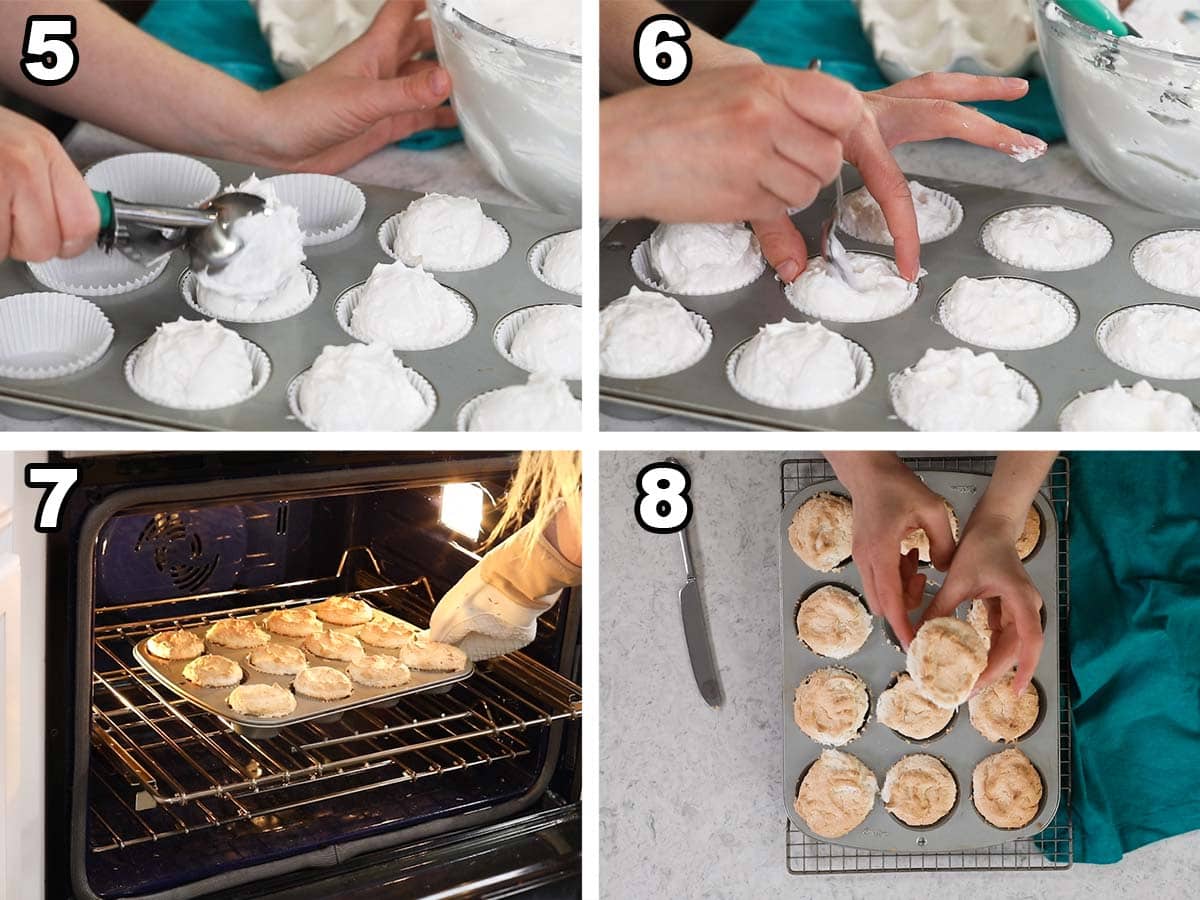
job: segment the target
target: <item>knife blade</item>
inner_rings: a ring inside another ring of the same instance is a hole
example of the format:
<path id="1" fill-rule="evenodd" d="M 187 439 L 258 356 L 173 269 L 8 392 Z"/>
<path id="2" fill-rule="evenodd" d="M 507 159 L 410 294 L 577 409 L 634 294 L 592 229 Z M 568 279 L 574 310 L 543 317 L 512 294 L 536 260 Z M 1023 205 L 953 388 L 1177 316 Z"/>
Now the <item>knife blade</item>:
<path id="1" fill-rule="evenodd" d="M 694 568 L 687 525 L 679 531 L 681 549 L 683 554 L 686 580 L 679 592 L 680 606 L 685 638 L 694 677 L 701 696 L 710 707 L 719 708 L 723 700 L 722 692 L 698 578 Z M 670 460 L 677 465 L 677 460 Z"/>

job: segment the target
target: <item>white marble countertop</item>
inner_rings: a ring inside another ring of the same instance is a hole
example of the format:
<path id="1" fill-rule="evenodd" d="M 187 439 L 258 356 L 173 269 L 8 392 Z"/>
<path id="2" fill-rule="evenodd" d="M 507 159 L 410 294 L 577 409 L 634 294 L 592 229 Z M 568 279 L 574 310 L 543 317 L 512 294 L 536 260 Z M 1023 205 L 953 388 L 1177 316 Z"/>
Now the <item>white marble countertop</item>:
<path id="1" fill-rule="evenodd" d="M 1057 196 L 1065 199 L 1110 204 L 1124 201 L 1093 177 L 1083 166 L 1077 155 L 1065 141 L 1052 145 L 1045 157 L 1023 164 L 992 151 L 962 142 L 938 141 L 897 147 L 894 154 L 904 171 L 912 176 L 930 175 L 952 180 Z M 696 431 L 739 430 L 731 427 L 723 428 L 684 416 L 666 416 L 649 418 L 627 419 L 606 413 L 602 401 L 601 430 L 652 431 Z"/>
<path id="2" fill-rule="evenodd" d="M 677 539 L 643 532 L 633 524 L 634 481 L 640 468 L 669 454 L 600 453 L 600 516 L 600 869 L 604 896 L 718 898 L 810 897 L 825 900 L 981 897 L 990 900 L 1195 897 L 1200 878 L 1200 831 L 1149 845 L 1108 866 L 1076 864 L 1070 871 L 797 876 L 787 873 L 781 764 L 782 740 L 777 553 L 780 463 L 784 453 L 674 453 L 690 470 L 694 505 L 692 540 L 725 697 L 723 708 L 711 710 L 700 698 L 691 673 L 678 610 L 682 565 Z"/>

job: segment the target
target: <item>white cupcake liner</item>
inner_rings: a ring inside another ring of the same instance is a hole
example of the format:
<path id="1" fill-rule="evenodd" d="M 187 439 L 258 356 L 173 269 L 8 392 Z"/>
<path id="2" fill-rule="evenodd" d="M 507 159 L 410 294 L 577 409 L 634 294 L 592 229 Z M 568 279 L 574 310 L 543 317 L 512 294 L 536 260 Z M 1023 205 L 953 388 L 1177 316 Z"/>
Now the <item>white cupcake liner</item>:
<path id="1" fill-rule="evenodd" d="M 113 326 L 99 307 L 89 301 L 68 294 L 39 292 L 22 294 L 0 299 L 0 378 L 39 380 L 61 378 L 81 371 L 96 363 L 106 352 L 114 336 Z"/>
<path id="2" fill-rule="evenodd" d="M 1023 373 L 1008 364 L 1004 364 L 1007 369 L 1015 374 L 1027 390 L 1031 392 L 1035 400 L 1033 407 L 1027 418 L 1013 427 L 1011 431 L 1019 431 L 1025 428 L 1036 415 L 1041 405 L 1041 395 L 1033 381 Z M 890 376 L 889 385 L 889 397 L 893 411 L 899 420 L 914 431 L 923 431 L 912 424 L 899 414 L 896 404 L 896 399 L 898 388 L 904 377 L 904 371 Z"/>
<path id="3" fill-rule="evenodd" d="M 480 270 L 496 263 L 505 256 L 509 249 L 512 238 L 502 224 L 485 215 L 485 219 L 503 235 L 504 241 L 503 247 L 494 257 L 475 265 L 444 268 L 437 268 L 426 265 L 422 266 L 429 271 L 448 272 L 459 272 Z M 377 233 L 379 244 L 387 256 L 394 260 L 400 259 L 393 249 L 398 229 L 398 223 L 403 211 L 393 215 L 382 223 Z"/>
<path id="4" fill-rule="evenodd" d="M 456 430 L 460 432 L 468 432 L 470 423 L 476 414 L 478 409 L 486 399 L 513 385 L 493 389 L 480 394 L 465 403 L 459 410 L 456 417 Z"/>
<path id="5" fill-rule="evenodd" d="M 964 213 L 961 203 L 954 196 L 939 190 L 927 187 L 928 192 L 935 197 L 937 201 L 950 211 L 951 217 L 949 224 L 941 231 L 921 238 L 921 245 L 937 242 L 953 234 L 962 224 Z M 894 246 L 894 240 L 881 242 L 872 240 L 856 229 L 857 222 L 851 221 L 844 215 L 847 208 L 843 202 L 843 217 L 838 220 L 837 226 L 839 230 L 861 241 L 882 246 Z M 845 193 L 846 198 L 861 191 L 865 192 L 866 188 L 862 187 Z"/>
<path id="6" fill-rule="evenodd" d="M 144 392 L 136 386 L 133 376 L 134 368 L 146 342 L 135 346 L 126 358 L 124 365 L 124 372 L 126 381 L 131 390 L 143 400 L 165 407 L 195 411 L 215 410 L 235 406 L 248 400 L 260 392 L 270 378 L 272 368 L 270 359 L 263 349 L 248 339 L 242 338 L 252 369 L 252 379 L 251 386 L 245 394 L 229 402 L 213 404 L 193 404 L 183 405 L 167 402 L 163 399 Z"/>
<path id="7" fill-rule="evenodd" d="M 431 383 L 421 374 L 408 366 L 404 366 L 404 375 L 421 396 L 427 407 L 428 411 L 424 418 L 411 427 L 408 431 L 418 431 L 425 427 L 436 412 L 438 401 L 437 395 Z M 293 378 L 287 388 L 287 400 L 291 414 L 310 431 L 319 431 L 304 415 L 299 402 L 299 394 L 305 378 L 310 370 L 306 369 Z"/>
<path id="8" fill-rule="evenodd" d="M 449 346 L 463 339 L 470 333 L 476 322 L 476 311 L 468 299 L 459 292 L 446 286 L 442 285 L 463 308 L 467 315 L 467 323 L 460 331 L 445 339 L 435 341 L 427 340 L 404 345 L 389 345 L 394 351 L 420 351 L 437 349 Z M 347 289 L 335 300 L 334 313 L 340 327 L 351 337 L 363 343 L 386 343 L 379 340 L 373 340 L 352 328 L 353 315 L 361 299 L 366 283 L 362 282 Z"/>
<path id="9" fill-rule="evenodd" d="M 1173 285 L 1155 273 L 1147 270 L 1146 264 L 1143 258 L 1145 251 L 1158 241 L 1184 234 L 1194 234 L 1200 241 L 1200 229 L 1194 228 L 1186 228 L 1157 233 L 1142 240 L 1134 247 L 1131 256 L 1131 263 L 1137 275 L 1144 281 L 1157 289 L 1183 296 L 1200 297 L 1200 288 L 1190 289 L 1181 289 L 1181 285 Z"/>
<path id="10" fill-rule="evenodd" d="M 1088 395 L 1106 389 L 1112 385 L 1107 385 L 1100 388 L 1094 388 L 1091 390 L 1083 391 L 1072 399 L 1061 409 L 1056 421 L 1056 425 L 1060 431 L 1064 431 L 1062 424 L 1067 412 L 1077 403 L 1083 399 Z M 1200 431 L 1200 410 L 1192 403 L 1193 412 L 1192 417 L 1193 431 Z M 1133 386 L 1126 384 L 1121 384 L 1121 387 L 1126 390 L 1130 390 Z"/>
<path id="11" fill-rule="evenodd" d="M 568 231 L 554 234 L 536 242 L 530 250 L 527 257 L 528 264 L 531 270 L 540 281 L 555 290 L 565 293 L 579 296 L 580 292 L 572 291 L 552 282 L 544 275 L 543 270 L 546 257 L 556 242 L 565 235 L 572 232 Z"/>
<path id="12" fill-rule="evenodd" d="M 990 216 L 980 228 L 979 241 L 985 251 L 995 259 L 1013 267 L 1030 271 L 1049 272 L 1078 270 L 1094 265 L 1102 260 L 1111 251 L 1113 244 L 1113 235 L 1106 225 L 1094 217 L 1063 206 L 1070 214 L 1097 225 L 1107 239 L 1102 250 L 1096 252 L 1084 262 L 1066 265 L 1046 266 L 1032 266 L 1012 258 L 1001 255 L 994 246 L 994 242 L 990 238 L 991 230 L 999 217 L 1014 210 L 1040 206 L 1048 206 L 1052 204 L 1025 204 L 1024 206 L 1012 207 Z"/>
<path id="13" fill-rule="evenodd" d="M 759 253 L 757 268 L 753 275 L 739 282 L 735 282 L 717 289 L 699 291 L 695 290 L 687 291 L 668 288 L 655 278 L 649 255 L 650 240 L 648 238 L 636 246 L 631 256 L 630 262 L 636 275 L 640 281 L 654 290 L 684 296 L 711 296 L 737 291 L 755 282 L 766 269 L 766 260 Z"/>
<path id="14" fill-rule="evenodd" d="M 215 171 L 200 161 L 178 154 L 155 152 L 141 152 L 121 155 L 98 162 L 88 169 L 85 180 L 93 190 L 111 193 L 116 198 L 138 203 L 186 207 L 197 207 L 217 194 L 221 186 L 220 178 Z"/>
<path id="15" fill-rule="evenodd" d="M 944 292 L 939 299 L 935 308 L 934 321 L 951 335 L 966 343 L 992 350 L 1015 351 L 1037 349 L 1053 345 L 1066 338 L 1074 329 L 1078 323 L 1079 313 L 1077 307 L 1068 295 L 1057 289 L 1031 279 L 1014 276 L 983 276 L 978 280 L 1003 279 L 1023 282 L 1035 288 L 1066 311 L 1070 319 L 1070 324 L 1063 332 L 1052 339 L 1035 345 L 1025 345 L 994 343 L 984 343 L 949 327 L 941 313 L 953 289 L 953 285 Z"/>
<path id="16" fill-rule="evenodd" d="M 190 269 L 185 269 L 179 280 L 180 293 L 189 307 L 205 317 L 240 324 L 261 324 L 285 320 L 299 314 L 308 308 L 314 302 L 319 290 L 319 282 L 316 275 L 306 266 L 302 266 L 308 286 L 307 300 L 268 315 L 237 317 L 217 314 L 206 307 L 199 301 L 195 274 Z"/>
<path id="17" fill-rule="evenodd" d="M 111 296 L 131 292 L 149 284 L 161 274 L 169 262 L 169 256 L 165 256 L 148 268 L 129 259 L 115 249 L 109 253 L 94 245 L 80 256 L 72 259 L 54 259 L 41 263 L 28 263 L 28 269 L 38 282 L 54 291 L 80 296 Z"/>
<path id="18" fill-rule="evenodd" d="M 562 303 L 546 303 L 522 308 L 509 313 L 499 320 L 493 332 L 493 342 L 497 350 L 504 359 L 513 365 L 532 374 L 533 371 L 520 363 L 511 355 L 511 347 L 516 335 L 520 329 L 535 312 L 548 308 L 572 306 L 579 308 L 576 304 Z M 571 381 L 579 381 L 582 373 L 566 380 Z M 582 369 L 582 357 L 579 363 Z M 582 355 L 582 346 L 579 351 Z"/>
<path id="19" fill-rule="evenodd" d="M 725 369 L 728 382 L 741 397 L 762 406 L 774 409 L 791 410 L 809 410 L 827 408 L 845 403 L 859 394 L 866 388 L 874 374 L 874 363 L 866 349 L 856 342 L 843 336 L 843 340 L 847 343 L 856 372 L 856 379 L 852 390 L 844 396 L 819 403 L 777 405 L 765 402 L 745 391 L 736 379 L 736 369 L 741 356 L 754 337 L 748 338 L 737 345 L 727 356 Z"/>
<path id="20" fill-rule="evenodd" d="M 791 288 L 798 282 L 799 278 L 789 284 L 781 284 L 785 299 L 799 312 L 814 319 L 836 322 L 842 324 L 859 324 L 868 322 L 883 321 L 899 315 L 912 307 L 921 297 L 923 290 L 923 274 L 916 282 L 917 290 L 907 303 L 881 316 L 859 317 L 850 316 L 841 313 L 831 314 L 827 311 L 814 311 L 803 305 L 794 297 Z M 882 258 L 895 265 L 894 258 L 875 251 L 856 250 L 847 252 L 849 256 L 876 256 Z M 822 257 L 818 256 L 810 257 L 809 263 Z"/>
<path id="21" fill-rule="evenodd" d="M 274 176 L 264 180 L 274 187 L 281 203 L 298 209 L 304 246 L 322 245 L 342 239 L 355 230 L 365 212 L 366 199 L 362 190 L 348 180 L 332 175 L 300 173 Z"/>
<path id="22" fill-rule="evenodd" d="M 622 380 L 642 380 L 661 377 L 682 372 L 695 365 L 706 355 L 711 346 L 712 340 L 712 330 L 710 325 L 704 317 L 691 310 L 686 310 L 692 319 L 692 323 L 703 340 L 702 346 L 692 359 L 683 364 L 636 375 L 617 375 L 606 372 L 601 365 L 601 373 L 604 377 Z"/>
<path id="23" fill-rule="evenodd" d="M 1111 330 L 1123 317 L 1127 316 L 1134 310 L 1146 308 L 1173 309 L 1183 310 L 1196 317 L 1200 317 L 1200 311 L 1182 304 L 1162 303 L 1147 303 L 1128 306 L 1110 313 L 1098 324 L 1096 332 L 1096 341 L 1102 352 L 1111 362 L 1131 372 L 1149 378 L 1172 381 L 1194 380 L 1200 377 L 1200 370 L 1196 374 L 1182 375 L 1164 374 L 1160 371 L 1151 371 L 1145 368 L 1140 368 L 1114 350 L 1109 344 Z"/>

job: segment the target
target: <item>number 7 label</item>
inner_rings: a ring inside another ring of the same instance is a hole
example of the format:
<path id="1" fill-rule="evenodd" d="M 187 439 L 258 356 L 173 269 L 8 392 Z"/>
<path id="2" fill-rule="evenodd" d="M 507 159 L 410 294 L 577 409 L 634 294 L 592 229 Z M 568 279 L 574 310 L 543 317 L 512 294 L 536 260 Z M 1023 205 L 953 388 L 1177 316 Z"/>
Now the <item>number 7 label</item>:
<path id="1" fill-rule="evenodd" d="M 78 470 L 74 468 L 32 463 L 26 466 L 24 474 L 24 482 L 27 487 L 48 487 L 40 501 L 34 524 L 35 530 L 40 533 L 56 533 L 61 527 L 62 511 L 66 501 L 79 478 Z"/>

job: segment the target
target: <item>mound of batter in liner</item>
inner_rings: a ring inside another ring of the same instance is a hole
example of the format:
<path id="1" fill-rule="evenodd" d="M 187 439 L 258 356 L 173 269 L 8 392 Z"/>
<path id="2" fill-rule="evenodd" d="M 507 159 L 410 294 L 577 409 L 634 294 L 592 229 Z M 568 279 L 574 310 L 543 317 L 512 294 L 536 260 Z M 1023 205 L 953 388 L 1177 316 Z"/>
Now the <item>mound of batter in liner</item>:
<path id="1" fill-rule="evenodd" d="M 249 397 L 253 384 L 253 369 L 245 342 L 237 333 L 212 320 L 194 321 L 181 318 L 176 321 L 161 324 L 139 350 L 130 375 L 133 385 L 144 395 L 163 405 L 179 408 L 214 407 L 234 404 Z"/>
<path id="2" fill-rule="evenodd" d="M 799 409 L 825 407 L 842 402 L 853 394 L 858 381 L 858 374 L 849 343 L 844 337 L 823 327 L 820 323 L 797 323 L 784 319 L 780 322 L 764 325 L 742 350 L 733 373 L 735 387 L 744 395 L 763 405 L 784 409 Z"/>
<path id="3" fill-rule="evenodd" d="M 1052 289 L 1038 283 L 1018 278 L 1001 277 L 976 279 L 965 276 L 958 278 L 939 304 L 938 315 L 945 329 L 961 340 L 990 349 L 1017 350 L 1038 348 L 1052 344 L 1067 336 L 1074 325 L 1075 317 L 1067 301 Z"/>
<path id="4" fill-rule="evenodd" d="M 687 294 L 713 294 L 737 289 L 757 278 L 765 268 L 758 241 L 752 231 L 742 223 L 723 224 L 659 224 L 649 238 L 648 253 L 650 271 L 645 273 L 664 290 Z"/>
<path id="5" fill-rule="evenodd" d="M 485 215 L 478 201 L 471 198 L 432 193 L 412 202 L 398 218 L 393 250 L 397 257 L 408 265 L 441 271 L 455 271 L 481 268 L 497 261 L 505 252 L 509 240 L 502 227 Z"/>
<path id="6" fill-rule="evenodd" d="M 543 279 L 557 289 L 569 293 L 582 294 L 582 231 L 578 229 L 557 236 L 545 254 L 540 273 Z"/>
<path id="7" fill-rule="evenodd" d="M 580 431 L 582 422 L 581 401 L 573 396 L 565 382 L 545 374 L 535 373 L 530 375 L 526 384 L 509 386 L 489 393 L 480 400 L 467 423 L 467 431 Z"/>
<path id="8" fill-rule="evenodd" d="M 966 347 L 945 351 L 928 349 L 918 363 L 897 375 L 892 382 L 892 397 L 896 412 L 907 425 L 921 431 L 1020 430 L 1037 411 L 1037 391 L 1020 375 L 1005 365 L 992 353 L 975 354 Z"/>
<path id="9" fill-rule="evenodd" d="M 470 325 L 471 317 L 467 308 L 454 292 L 437 282 L 434 276 L 419 267 L 411 268 L 401 261 L 390 264 L 377 264 L 365 283 L 350 320 L 351 329 L 367 342 L 379 342 L 398 349 L 420 349 L 445 346 L 462 336 Z"/>
<path id="10" fill-rule="evenodd" d="M 1200 229 L 1175 231 L 1159 234 L 1146 239 L 1136 246 L 1132 258 L 1134 269 L 1148 283 L 1160 289 L 1187 296 L 1200 297 Z"/>
<path id="11" fill-rule="evenodd" d="M 299 390 L 299 404 L 307 420 L 319 431 L 412 431 L 427 419 L 431 411 L 425 400 L 409 379 L 406 368 L 390 347 L 383 344 L 354 344 L 347 346 L 326 346 L 306 374 Z"/>
<path id="12" fill-rule="evenodd" d="M 847 323 L 875 321 L 893 316 L 908 308 L 916 300 L 919 290 L 918 282 L 910 283 L 901 277 L 893 261 L 875 254 L 850 252 L 848 256 L 856 287 L 852 287 L 842 280 L 822 257 L 811 258 L 804 272 L 785 288 L 785 293 L 791 303 L 801 312 L 812 317 Z M 918 278 L 928 273 L 921 269 Z"/>
<path id="13" fill-rule="evenodd" d="M 926 186 L 914 180 L 907 182 L 911 193 L 918 226 L 919 239 L 922 244 L 939 240 L 953 233 L 962 222 L 962 208 L 954 198 L 945 193 Z M 858 239 L 875 244 L 892 245 L 894 241 L 880 206 L 864 186 L 845 195 L 837 227 Z"/>
<path id="14" fill-rule="evenodd" d="M 516 329 L 508 351 L 514 362 L 526 371 L 547 373 L 568 380 L 581 379 L 582 321 L 582 308 L 566 304 L 553 304 L 532 309 Z"/>
<path id="15" fill-rule="evenodd" d="M 835 838 L 843 836 L 861 824 L 871 812 L 879 786 L 874 774 L 857 757 L 841 751 L 826 749 L 809 768 L 801 781 L 795 802 L 796 811 L 814 833 L 823 837 Z"/>
<path id="16" fill-rule="evenodd" d="M 1126 309 L 1112 315 L 1104 324 L 1100 339 L 1102 350 L 1117 364 L 1144 376 L 1171 379 L 1190 379 L 1200 377 L 1200 311 L 1185 307 L 1166 304 L 1149 304 Z"/>
<path id="17" fill-rule="evenodd" d="M 828 667 L 811 672 L 795 690 L 793 713 L 796 724 L 811 739 L 824 745 L 841 746 L 854 739 L 864 727 L 869 705 L 869 696 L 865 682 L 854 673 L 835 667 Z"/>
<path id="18" fill-rule="evenodd" d="M 1087 215 L 1059 206 L 1029 206 L 1008 210 L 989 219 L 981 232 L 981 240 L 986 251 L 995 258 L 1017 267 L 1042 271 L 1061 271 L 1079 269 L 1096 263 L 1106 255 L 1112 246 L 1112 236 L 1101 223 Z"/>
<path id="19" fill-rule="evenodd" d="M 1062 431 L 1197 431 L 1200 427 L 1196 410 L 1190 399 L 1179 393 L 1155 388 L 1141 379 L 1130 388 L 1123 387 L 1118 381 L 1106 388 L 1081 394 L 1064 408 L 1058 420 Z"/>
<path id="20" fill-rule="evenodd" d="M 646 378 L 662 376 L 683 370 L 700 360 L 708 344 L 690 313 L 674 298 L 656 292 L 642 291 L 634 285 L 626 296 L 614 301 L 601 310 L 599 317 L 601 373 L 607 376 L 625 378 Z"/>

